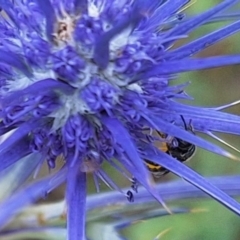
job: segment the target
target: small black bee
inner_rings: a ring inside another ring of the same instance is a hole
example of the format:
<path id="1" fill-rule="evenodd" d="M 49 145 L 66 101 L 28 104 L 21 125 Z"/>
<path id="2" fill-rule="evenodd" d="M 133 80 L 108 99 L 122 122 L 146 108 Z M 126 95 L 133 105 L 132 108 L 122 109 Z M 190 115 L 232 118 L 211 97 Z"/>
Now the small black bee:
<path id="1" fill-rule="evenodd" d="M 190 143 L 178 138 L 174 137 L 169 141 L 163 142 L 159 148 L 163 151 L 170 155 L 174 158 L 181 162 L 184 162 L 191 159 L 191 158 L 194 154 L 196 150 L 196 146 Z M 149 160 L 145 159 L 144 160 L 144 161 L 148 169 L 155 177 L 159 177 L 168 173 L 169 173 L 169 170 Z M 190 125 L 189 127 L 188 127 L 183 117 L 181 116 L 182 119 L 186 130 L 191 132 L 194 133 Z M 156 132 L 163 138 L 167 138 L 167 135 L 160 132 Z"/>

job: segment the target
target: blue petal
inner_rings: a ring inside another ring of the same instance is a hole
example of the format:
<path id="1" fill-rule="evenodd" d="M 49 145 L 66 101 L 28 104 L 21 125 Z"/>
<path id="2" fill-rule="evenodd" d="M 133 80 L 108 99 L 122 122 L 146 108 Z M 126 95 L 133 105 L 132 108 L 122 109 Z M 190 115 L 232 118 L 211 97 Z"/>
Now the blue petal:
<path id="1" fill-rule="evenodd" d="M 12 21 L 15 25 L 17 27 L 19 27 L 19 22 L 16 18 L 16 16 L 15 18 L 16 12 L 14 11 L 14 7 L 12 1 L 0 0 L 0 6 L 1 6 L 0 10 L 4 9 L 3 10 L 7 13 L 7 15 Z"/>
<path id="2" fill-rule="evenodd" d="M 167 38 L 174 36 L 179 35 L 185 34 L 197 27 L 201 25 L 209 20 L 209 18 L 230 6 L 239 1 L 237 0 L 226 0 L 219 4 L 215 7 L 201 14 L 197 17 L 195 17 L 184 23 L 178 25 L 167 33 L 165 36 Z"/>
<path id="3" fill-rule="evenodd" d="M 1 184 L 0 195 L 0 200 L 7 197 L 21 186 L 34 171 L 42 159 L 42 158 L 41 154 L 35 153 L 27 156 L 21 159 L 13 165 L 5 170 L 0 172 L 0 180 Z"/>
<path id="4" fill-rule="evenodd" d="M 12 126 L 6 127 L 4 123 L 2 122 L 0 122 L 0 136 L 4 135 L 5 133 L 9 132 L 13 129 L 15 128 Z M 2 114 L 0 112 L 0 118 L 2 118 Z"/>
<path id="5" fill-rule="evenodd" d="M 163 62 L 158 65 L 156 65 L 146 70 L 146 72 L 136 76 L 136 79 L 148 78 L 153 76 L 160 75 L 165 75 L 179 73 L 183 72 L 200 70 L 205 69 L 214 68 L 231 65 L 240 64 L 240 55 L 227 55 L 223 56 L 211 57 L 199 59 L 184 59 L 180 61 L 175 61 Z"/>
<path id="6" fill-rule="evenodd" d="M 27 66 L 23 60 L 19 55 L 8 51 L 0 50 L 0 62 L 2 62 L 16 68 L 26 75 L 26 76 L 31 77 L 32 75 L 29 68 Z"/>
<path id="7" fill-rule="evenodd" d="M 48 78 L 50 79 L 44 79 L 35 83 L 34 83 L 23 89 L 13 92 L 6 96 L 2 99 L 3 105 L 5 104 L 9 105 L 10 103 L 17 102 L 19 99 L 20 98 L 25 95 L 31 95 L 31 96 L 36 94 L 43 93 L 45 94 L 49 92 L 54 92 L 52 91 L 58 90 L 68 95 L 72 94 L 74 89 L 69 85 L 62 82 L 57 81 L 54 79 Z"/>
<path id="8" fill-rule="evenodd" d="M 208 47 L 237 32 L 240 31 L 240 21 L 237 22 L 232 24 L 220 29 L 221 30 L 216 31 L 205 36 L 185 45 L 172 51 L 169 51 L 164 57 L 164 59 L 172 60 L 181 59 L 185 57 L 191 56 Z"/>
<path id="9" fill-rule="evenodd" d="M 167 183 L 157 185 L 157 189 L 161 192 L 164 199 L 171 201 L 171 200 L 175 200 L 187 198 L 204 198 L 208 196 L 203 192 L 198 189 L 197 189 L 192 185 L 187 182 L 185 182 L 177 180 L 178 181 L 171 181 Z M 212 177 L 204 178 L 207 182 L 213 185 L 232 196 L 239 196 L 240 194 L 240 186 L 237 184 L 240 180 L 240 176 L 238 175 L 236 176 L 226 176 Z M 143 193 L 144 197 L 147 194 L 140 191 L 139 194 L 141 198 Z"/>
<path id="10" fill-rule="evenodd" d="M 171 16 L 177 12 L 185 5 L 190 1 L 188 0 L 170 0 L 172 1 L 167 1 L 157 9 L 156 10 L 153 15 L 148 21 L 147 23 L 148 25 L 147 29 L 149 30 L 151 29 L 153 30 L 163 22 Z"/>
<path id="11" fill-rule="evenodd" d="M 1 184 L 0 195 L 0 200 L 1 202 L 3 198 L 6 198 L 12 193 L 27 180 L 27 179 L 34 171 L 42 159 L 41 155 L 36 153 L 34 154 L 29 155 L 17 162 L 13 165 L 5 170 L 0 172 L 0 180 Z"/>
<path id="12" fill-rule="evenodd" d="M 30 133 L 31 131 L 32 130 L 37 127 L 41 127 L 42 125 L 40 120 L 36 120 L 36 119 L 33 121 L 24 123 L 18 128 L 2 143 L 1 142 L 0 149 L 0 154 L 1 154 L 7 151 L 11 150 L 11 148 L 15 147 L 16 142 L 17 142 L 22 139 Z"/>
<path id="13" fill-rule="evenodd" d="M 107 117 L 103 117 L 102 120 L 105 125 L 109 130 L 116 141 L 124 150 L 132 162 L 137 171 L 142 175 L 142 178 L 147 179 L 149 178 L 148 172 L 146 170 L 145 166 L 138 153 L 137 148 L 131 138 L 129 134 L 122 124 L 116 119 Z"/>
<path id="14" fill-rule="evenodd" d="M 27 138 L 23 138 L 16 142 L 15 142 L 14 146 L 10 146 L 8 150 L 1 153 L 0 154 L 1 163 L 0 166 L 0 172 L 13 164 L 22 158 L 26 156 L 31 153 L 31 150 L 29 148 L 29 142 Z M 1 149 L 1 144 L 0 147 Z"/>
<path id="15" fill-rule="evenodd" d="M 109 60 L 109 44 L 111 37 L 111 35 L 107 33 L 106 33 L 98 40 L 95 46 L 94 55 L 94 60 L 97 64 L 99 67 L 103 69 L 107 67 Z"/>
<path id="16" fill-rule="evenodd" d="M 167 154 L 164 153 L 156 149 L 152 150 L 151 150 L 146 146 L 147 157 L 148 159 L 157 163 L 174 173 L 180 177 L 181 177 L 187 181 L 203 191 L 237 214 L 240 215 L 240 204 L 225 193 L 218 188 L 213 185 L 198 174 L 194 171 L 189 168 L 185 165 L 174 159 Z"/>
<path id="17" fill-rule="evenodd" d="M 138 0 L 134 2 L 134 4 L 133 9 L 128 13 L 122 16 L 122 18 L 113 24 L 113 27 L 109 31 L 104 33 L 97 41 L 95 45 L 94 56 L 94 60 L 100 68 L 104 69 L 107 67 L 109 60 L 109 46 L 110 40 L 120 33 L 125 29 L 129 27 L 135 27 L 140 21 L 143 17 L 142 11 L 143 12 L 145 11 L 144 10 L 148 9 L 150 4 L 145 2 L 144 4 L 142 0 Z"/>
<path id="18" fill-rule="evenodd" d="M 103 208 L 109 206 L 115 205 L 125 207 L 123 206 L 131 204 L 148 203 L 152 203 L 154 200 L 149 192 L 146 188 L 140 186 L 138 193 L 135 197 L 134 203 L 130 203 L 126 201 L 126 197 L 120 194 L 116 191 L 101 193 L 92 195 L 87 198 L 87 211 L 93 211 L 98 208 Z M 164 183 L 160 183 L 156 185 L 156 189 L 163 199 L 168 201 L 184 199 L 189 198 L 204 198 L 208 196 L 202 191 L 198 189 L 189 183 L 182 180 L 175 180 Z M 240 181 L 240 175 L 235 176 L 229 176 L 211 177 L 205 178 L 205 181 L 227 193 L 234 196 L 240 196 L 240 185 L 235 183 L 237 183 Z M 129 190 L 129 187 L 122 190 L 125 191 Z"/>
<path id="19" fill-rule="evenodd" d="M 34 202 L 41 197 L 44 197 L 51 189 L 55 188 L 61 184 L 65 179 L 66 174 L 65 169 L 62 169 L 55 174 L 43 179 L 36 182 L 26 187 L 22 190 L 13 195 L 10 199 L 8 199 L 2 203 L 0 205 L 1 212 L 0 217 L 0 226 L 1 228 L 8 223 L 8 222 L 13 216 L 15 214 L 22 208 L 25 207 Z"/>
<path id="20" fill-rule="evenodd" d="M 172 102 L 170 106 L 169 104 L 167 108 L 169 112 L 177 112 L 177 115 L 183 115 L 185 120 L 188 122 L 189 121 L 187 120 L 192 121 L 193 125 L 196 130 L 205 132 L 208 131 L 215 131 L 228 133 L 240 135 L 240 116 L 214 110 L 215 109 L 206 108 L 200 107 L 202 108 L 191 106 L 187 106 L 180 103 Z M 166 112 L 159 112 L 159 114 L 166 114 Z"/>
<path id="21" fill-rule="evenodd" d="M 68 236 L 67 240 L 76 240 L 85 239 L 85 232 L 86 210 L 86 186 L 87 188 L 86 179 L 86 173 L 78 170 L 80 169 L 74 166 L 72 169 L 71 166 L 68 170 L 67 187 L 67 194 L 66 192 L 67 197 L 68 209 L 67 220 Z"/>
<path id="22" fill-rule="evenodd" d="M 74 6 L 75 14 L 83 13 L 87 13 L 88 9 L 88 0 L 75 0 L 74 2 Z"/>
<path id="23" fill-rule="evenodd" d="M 39 7 L 42 11 L 42 13 L 45 17 L 46 23 L 46 34 L 49 40 L 53 40 L 54 25 L 56 22 L 56 18 L 54 9 L 50 1 L 48 0 L 36 0 L 37 4 L 38 2 Z"/>

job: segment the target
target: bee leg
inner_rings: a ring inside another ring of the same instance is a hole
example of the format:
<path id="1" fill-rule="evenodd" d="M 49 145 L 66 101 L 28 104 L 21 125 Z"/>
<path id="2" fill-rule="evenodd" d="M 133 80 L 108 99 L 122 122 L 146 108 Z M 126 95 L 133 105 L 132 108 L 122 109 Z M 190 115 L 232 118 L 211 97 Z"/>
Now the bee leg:
<path id="1" fill-rule="evenodd" d="M 138 188 L 139 184 L 136 178 L 134 177 L 133 176 L 131 180 L 132 182 L 131 188 L 132 188 L 134 192 L 138 193 Z"/>

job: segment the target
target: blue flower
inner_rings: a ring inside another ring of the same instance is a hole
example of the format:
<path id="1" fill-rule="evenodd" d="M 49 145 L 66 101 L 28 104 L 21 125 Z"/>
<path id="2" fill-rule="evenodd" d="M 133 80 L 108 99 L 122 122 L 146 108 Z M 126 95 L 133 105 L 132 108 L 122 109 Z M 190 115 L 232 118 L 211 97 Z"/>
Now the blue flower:
<path id="1" fill-rule="evenodd" d="M 61 157 L 64 161 L 63 168 L 46 179 L 41 180 L 24 191 L 17 201 L 1 211 L 0 224 L 4 224 L 7 219 L 22 206 L 32 201 L 66 181 L 68 239 L 85 239 L 86 172 L 92 172 L 98 186 L 99 178 L 131 199 L 131 192 L 124 193 L 106 174 L 100 166 L 106 161 L 126 176 L 125 169 L 160 202 L 166 207 L 151 182 L 150 175 L 142 159 L 149 159 L 187 180 L 239 214 L 240 206 L 237 202 L 165 152 L 159 150 L 155 145 L 166 138 L 156 138 L 151 134 L 155 130 L 225 156 L 235 158 L 224 150 L 198 137 L 185 129 L 182 119 L 193 126 L 194 130 L 210 134 L 215 131 L 240 134 L 240 117 L 221 112 L 215 109 L 187 106 L 176 101 L 180 98 L 187 98 L 183 85 L 170 86 L 169 81 L 173 79 L 177 73 L 240 63 L 240 55 L 194 58 L 194 54 L 240 30 L 240 21 L 236 22 L 175 49 L 171 48 L 178 39 L 186 38 L 188 33 L 202 25 L 212 21 L 222 11 L 239 1 L 227 0 L 200 15 L 188 18 L 179 12 L 190 0 L 173 0 L 169 1 L 149 0 L 114 1 L 96 0 L 17 0 L 13 2 L 0 0 L 0 5 L 3 10 L 0 23 L 0 73 L 1 93 L 0 100 L 1 112 L 0 135 L 8 135 L 0 147 L 1 171 L 20 161 L 31 158 L 38 164 L 37 170 L 45 160 L 51 170 L 55 167 L 56 161 Z"/>

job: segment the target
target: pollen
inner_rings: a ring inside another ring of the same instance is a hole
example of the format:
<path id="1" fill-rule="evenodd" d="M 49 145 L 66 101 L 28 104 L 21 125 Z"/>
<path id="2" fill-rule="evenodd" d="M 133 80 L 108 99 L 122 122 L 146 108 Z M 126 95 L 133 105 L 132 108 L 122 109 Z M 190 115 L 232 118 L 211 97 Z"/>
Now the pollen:
<path id="1" fill-rule="evenodd" d="M 77 16 L 71 16 L 65 13 L 64 16 L 64 17 L 58 19 L 55 28 L 55 32 L 53 33 L 54 39 L 55 44 L 58 46 L 64 45 L 70 43 L 74 43 L 73 34 L 76 24 L 76 22 L 79 17 Z"/>

